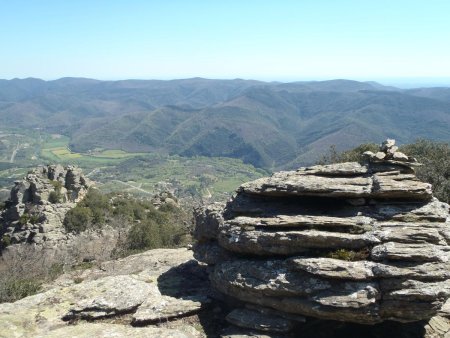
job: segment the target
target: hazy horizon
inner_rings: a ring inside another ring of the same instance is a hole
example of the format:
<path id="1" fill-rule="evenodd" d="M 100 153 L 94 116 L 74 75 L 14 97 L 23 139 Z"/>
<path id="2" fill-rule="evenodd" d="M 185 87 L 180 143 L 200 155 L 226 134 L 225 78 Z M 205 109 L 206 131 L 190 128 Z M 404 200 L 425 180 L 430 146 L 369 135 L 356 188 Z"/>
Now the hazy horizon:
<path id="1" fill-rule="evenodd" d="M 385 86 L 390 86 L 402 89 L 417 88 L 422 87 L 426 88 L 439 87 L 450 87 L 450 78 L 408 78 L 374 79 L 363 79 L 341 78 L 318 78 L 296 79 L 269 79 L 247 78 L 240 77 L 220 78 L 212 78 L 196 76 L 197 77 L 181 78 L 171 78 L 167 77 L 159 78 L 100 78 L 89 77 L 69 76 L 60 76 L 62 77 L 51 78 L 27 77 L 23 77 L 21 78 L 17 77 L 6 79 L 0 78 L 0 80 L 7 80 L 7 81 L 19 79 L 19 80 L 36 79 L 47 81 L 54 81 L 66 78 L 88 79 L 102 81 L 126 81 L 131 80 L 154 81 L 162 81 L 185 80 L 197 78 L 200 78 L 208 80 L 236 80 L 238 79 L 243 80 L 269 82 L 291 83 L 300 82 L 318 82 L 322 81 L 345 80 L 363 82 L 375 82 Z"/>

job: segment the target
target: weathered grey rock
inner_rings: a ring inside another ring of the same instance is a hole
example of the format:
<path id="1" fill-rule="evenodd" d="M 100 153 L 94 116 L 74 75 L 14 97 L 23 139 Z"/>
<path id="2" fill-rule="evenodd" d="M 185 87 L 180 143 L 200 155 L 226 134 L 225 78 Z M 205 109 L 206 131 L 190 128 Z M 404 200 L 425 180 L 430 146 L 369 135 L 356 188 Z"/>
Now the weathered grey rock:
<path id="1" fill-rule="evenodd" d="M 432 261 L 441 262 L 448 262 L 450 255 L 450 247 L 446 245 L 445 246 L 441 246 L 430 244 L 408 244 L 392 242 L 388 242 L 375 246 L 371 252 L 371 258 L 376 261 L 389 260 L 405 261 L 426 262 Z"/>
<path id="2" fill-rule="evenodd" d="M 383 141 L 381 145 L 380 150 L 385 152 L 391 149 L 395 146 L 395 140 L 393 139 L 388 139 L 384 141 Z"/>
<path id="3" fill-rule="evenodd" d="M 383 152 L 378 152 L 374 155 L 374 159 L 378 160 L 379 161 L 383 160 L 386 156 L 387 155 Z"/>
<path id="4" fill-rule="evenodd" d="M 244 193 L 271 196 L 320 196 L 343 197 L 355 197 L 353 198 L 368 196 L 372 189 L 372 180 L 367 177 L 336 177 L 338 178 L 312 175 L 304 175 L 298 172 L 282 172 L 276 173 L 268 178 L 263 178 L 241 185 L 238 191 Z"/>
<path id="5" fill-rule="evenodd" d="M 285 255 L 293 255 L 306 252 L 309 249 L 336 249 L 340 248 L 351 249 L 361 249 L 380 242 L 376 237 L 370 234 L 347 234 L 336 232 L 310 230 L 298 231 L 294 230 L 288 231 L 274 231 L 252 230 L 246 231 L 239 227 L 235 226 L 224 227 L 218 237 L 218 241 L 221 246 L 226 249 L 233 252 L 260 255 L 280 254 Z"/>
<path id="6" fill-rule="evenodd" d="M 197 225 L 195 229 L 194 234 L 195 239 L 200 241 L 204 240 L 215 239 L 218 233 L 220 224 L 223 222 L 223 218 L 222 214 L 223 212 L 224 204 L 220 203 L 216 203 L 207 207 L 209 208 L 201 207 L 195 209 L 194 214 Z"/>
<path id="7" fill-rule="evenodd" d="M 217 241 L 210 241 L 206 242 L 199 242 L 194 245 L 194 257 L 198 260 L 205 263 L 210 265 L 214 265 L 218 262 L 220 262 L 231 258 L 232 256 L 229 251 L 226 250 L 217 243 Z"/>
<path id="8" fill-rule="evenodd" d="M 192 259 L 192 251 L 184 249 L 157 249 L 118 260 L 103 263 L 100 267 L 65 274 L 53 283 L 45 287 L 46 291 L 20 300 L 14 303 L 0 303 L 0 337 L 147 337 L 179 337 L 194 338 L 205 337 L 202 333 L 196 330 L 190 325 L 179 322 L 168 327 L 159 327 L 151 326 L 140 328 L 131 326 L 131 319 L 125 315 L 137 317 L 135 324 L 143 324 L 147 322 L 138 322 L 137 318 L 145 319 L 151 306 L 165 304 L 153 312 L 153 316 L 161 315 L 161 318 L 177 318 L 200 310 L 208 301 L 205 290 L 206 280 L 196 274 L 201 270 L 193 269 L 198 266 Z M 189 284 L 190 279 L 198 289 L 193 289 Z M 174 285 L 179 296 L 167 284 Z M 86 323 L 85 319 L 93 322 Z M 109 322 L 104 318 L 110 318 Z M 101 318 L 101 323 L 97 322 Z"/>
<path id="9" fill-rule="evenodd" d="M 401 152 L 395 151 L 392 156 L 393 156 L 393 159 L 397 161 L 408 161 L 408 156 Z"/>
<path id="10" fill-rule="evenodd" d="M 293 258 L 288 262 L 290 269 L 294 270 L 305 271 L 316 276 L 334 279 L 340 279 L 353 280 L 357 281 L 374 279 L 376 276 L 373 270 L 376 265 L 375 263 L 366 261 L 360 261 L 352 262 L 329 258 Z"/>
<path id="11" fill-rule="evenodd" d="M 31 243 L 42 244 L 47 241 L 52 241 L 54 245 L 66 236 L 63 226 L 63 221 L 66 213 L 79 201 L 84 197 L 92 183 L 82 175 L 81 170 L 72 166 L 51 165 L 43 167 L 39 167 L 29 172 L 23 180 L 15 182 L 15 186 L 11 190 L 8 208 L 0 213 L 1 224 L 0 231 L 0 237 L 6 235 L 13 239 L 13 243 Z M 55 194 L 59 196 L 59 201 L 54 200 Z M 37 236 L 38 233 L 45 233 L 45 236 Z M 38 229 L 38 231 L 29 231 L 32 229 Z"/>
<path id="12" fill-rule="evenodd" d="M 434 316 L 436 317 L 431 318 L 429 322 L 425 325 L 425 331 L 424 338 L 446 338 L 450 337 L 450 319 L 444 317 L 438 316 Z"/>
<path id="13" fill-rule="evenodd" d="M 297 315 L 335 321 L 372 324 L 388 321 L 406 322 L 427 321 L 439 312 L 450 296 L 450 225 L 449 206 L 433 198 L 430 184 L 419 181 L 414 175 L 413 166 L 418 165 L 412 158 L 399 155 L 393 140 L 388 140 L 382 146 L 379 154 L 366 153 L 367 165 L 349 163 L 303 168 L 296 171 L 282 172 L 244 184 L 238 189 L 237 194 L 225 207 L 220 217 L 214 209 L 210 212 L 216 221 L 210 225 L 203 220 L 197 223 L 199 233 L 208 235 L 199 236 L 200 242 L 194 248 L 197 258 L 212 266 L 210 277 L 213 288 L 228 297 L 248 304 L 265 307 L 289 315 Z M 241 319 L 236 315 L 235 324 Z M 201 215 L 209 215 L 206 209 Z"/>
<path id="14" fill-rule="evenodd" d="M 199 312 L 204 306 L 211 301 L 205 296 L 193 296 L 180 299 L 168 296 L 164 296 L 157 293 L 148 297 L 139 307 L 133 315 L 133 324 L 138 325 L 142 325 L 164 321 L 189 315 Z"/>
<path id="15" fill-rule="evenodd" d="M 318 165 L 310 167 L 302 168 L 298 169 L 297 172 L 299 174 L 311 175 L 328 176 L 336 177 L 337 176 L 353 176 L 365 174 L 369 171 L 367 167 L 355 162 L 347 162 L 345 163 L 341 163 L 325 165 Z"/>
<path id="16" fill-rule="evenodd" d="M 263 228 L 289 228 L 322 229 L 348 229 L 349 232 L 363 232 L 372 229 L 373 218 L 363 216 L 345 217 L 317 216 L 304 215 L 276 215 L 272 217 L 257 217 L 239 216 L 227 222 L 232 225 L 236 225 L 242 228 L 250 228 L 254 227 Z"/>
<path id="17" fill-rule="evenodd" d="M 63 318 L 67 320 L 78 318 L 85 319 L 95 319 L 113 316 L 120 314 L 133 312 L 147 299 L 153 294 L 159 293 L 154 285 L 140 281 L 128 276 L 109 276 L 101 279 L 79 284 L 75 288 L 77 292 L 84 295 L 82 299 L 71 306 L 68 312 Z M 95 294 L 91 295 L 92 290 L 95 290 Z M 90 295 L 87 299 L 86 295 Z"/>
<path id="18" fill-rule="evenodd" d="M 373 176 L 373 182 L 374 186 L 372 196 L 374 198 L 409 198 L 418 200 L 423 199 L 431 199 L 432 195 L 430 184 L 422 182 L 415 178 L 415 176 L 410 174 L 394 174 L 389 172 L 387 173 L 379 173 Z"/>
<path id="19" fill-rule="evenodd" d="M 369 197 L 376 198 L 407 198 L 419 200 L 422 199 L 431 199 L 431 186 L 416 179 L 414 175 L 409 174 L 401 174 L 394 172 L 379 173 L 371 176 L 362 175 L 347 177 L 335 176 L 335 177 L 315 175 L 305 175 L 306 170 L 302 171 L 282 172 L 273 174 L 271 177 L 258 179 L 244 184 L 239 188 L 238 192 L 247 194 L 251 194 L 267 196 L 316 196 L 320 197 L 353 198 Z"/>

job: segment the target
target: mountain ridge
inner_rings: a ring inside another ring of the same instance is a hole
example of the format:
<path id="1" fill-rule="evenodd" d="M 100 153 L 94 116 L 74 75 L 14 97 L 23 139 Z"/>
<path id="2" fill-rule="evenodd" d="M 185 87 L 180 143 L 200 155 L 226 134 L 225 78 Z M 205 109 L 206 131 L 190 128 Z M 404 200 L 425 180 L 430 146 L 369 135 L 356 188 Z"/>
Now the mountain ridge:
<path id="1" fill-rule="evenodd" d="M 47 131 L 70 136 L 70 148 L 82 152 L 98 148 L 132 151 L 148 151 L 189 156 L 223 156 L 240 158 L 257 166 L 271 169 L 288 167 L 311 163 L 333 143 L 341 150 L 366 142 L 377 142 L 388 137 L 394 137 L 404 144 L 420 137 L 444 141 L 450 141 L 450 88 L 431 88 L 401 89 L 382 85 L 375 82 L 360 82 L 351 80 L 307 81 L 285 83 L 238 79 L 220 80 L 197 78 L 174 80 L 133 80 L 105 81 L 83 78 L 63 78 L 50 81 L 30 78 L 26 79 L 0 80 L 0 123 L 5 126 L 14 126 L 22 128 L 42 128 Z"/>

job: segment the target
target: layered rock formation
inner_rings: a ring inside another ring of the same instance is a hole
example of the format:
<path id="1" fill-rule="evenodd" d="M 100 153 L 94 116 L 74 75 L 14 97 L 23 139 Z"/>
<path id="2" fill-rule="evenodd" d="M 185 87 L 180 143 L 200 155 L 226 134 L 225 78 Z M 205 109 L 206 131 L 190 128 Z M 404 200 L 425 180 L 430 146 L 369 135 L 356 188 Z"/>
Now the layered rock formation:
<path id="1" fill-rule="evenodd" d="M 430 185 L 419 181 L 414 174 L 415 160 L 399 152 L 392 139 L 382 144 L 379 154 L 366 153 L 367 164 L 343 163 L 303 168 L 296 171 L 282 172 L 241 185 L 236 196 L 223 207 L 215 205 L 197 212 L 195 257 L 211 266 L 210 279 L 213 287 L 226 298 L 236 301 L 240 312 L 230 314 L 229 321 L 237 326 L 250 327 L 241 321 L 247 314 L 251 318 L 271 312 L 258 328 L 269 331 L 286 332 L 292 327 L 285 320 L 297 322 L 310 318 L 365 324 L 374 324 L 386 321 L 409 322 L 427 320 L 439 313 L 450 294 L 450 229 L 449 206 L 433 197 Z M 269 320 L 275 317 L 281 320 L 274 324 Z"/>
<path id="2" fill-rule="evenodd" d="M 56 241 L 64 238 L 63 223 L 65 214 L 72 208 L 85 196 L 91 184 L 89 180 L 83 176 L 81 169 L 73 166 L 50 165 L 37 168 L 28 173 L 23 180 L 17 181 L 11 191 L 9 199 L 6 203 L 6 208 L 0 215 L 0 234 L 4 241 L 8 240 L 8 244 L 23 243 L 41 243 L 45 241 Z"/>

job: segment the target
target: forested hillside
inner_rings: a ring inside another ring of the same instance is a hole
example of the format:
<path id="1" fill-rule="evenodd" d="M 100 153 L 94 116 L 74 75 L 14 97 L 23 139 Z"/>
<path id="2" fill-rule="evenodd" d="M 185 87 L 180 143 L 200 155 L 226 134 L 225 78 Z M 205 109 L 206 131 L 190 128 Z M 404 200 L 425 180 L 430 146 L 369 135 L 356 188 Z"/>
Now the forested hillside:
<path id="1" fill-rule="evenodd" d="M 333 143 L 341 150 L 350 148 L 362 143 L 377 142 L 388 137 L 396 138 L 401 143 L 409 143 L 421 137 L 444 141 L 450 140 L 450 88 L 427 88 L 407 90 L 383 86 L 377 83 L 340 80 L 318 82 L 270 83 L 247 80 L 210 80 L 198 78 L 182 80 L 162 81 L 129 80 L 123 81 L 104 81 L 76 78 L 64 78 L 56 81 L 33 79 L 0 80 L 0 124 L 7 127 L 38 128 L 47 132 L 62 134 L 70 137 L 70 150 L 81 152 L 109 149 L 119 149 L 130 152 L 154 152 L 187 156 L 221 156 L 239 158 L 256 166 L 270 169 L 285 168 L 311 163 Z"/>

